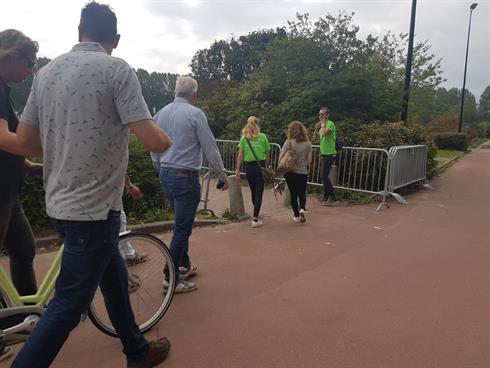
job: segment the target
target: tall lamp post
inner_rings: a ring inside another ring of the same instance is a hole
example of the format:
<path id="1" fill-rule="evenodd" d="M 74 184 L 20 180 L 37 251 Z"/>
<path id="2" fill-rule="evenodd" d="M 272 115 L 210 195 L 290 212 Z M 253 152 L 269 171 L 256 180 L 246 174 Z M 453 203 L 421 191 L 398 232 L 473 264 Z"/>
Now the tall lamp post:
<path id="1" fill-rule="evenodd" d="M 469 27 L 468 28 L 467 42 L 466 53 L 464 69 L 464 74 L 462 92 L 460 111 L 459 122 L 459 127 L 458 132 L 461 133 L 462 131 L 463 112 L 464 108 L 465 90 L 466 78 L 467 70 L 467 66 L 469 47 L 469 43 L 471 26 L 472 14 L 473 10 L 477 7 L 478 3 L 473 3 L 470 7 Z"/>
<path id="2" fill-rule="evenodd" d="M 409 40 L 407 55 L 407 59 L 405 75 L 405 81 L 402 107 L 401 120 L 407 125 L 408 109 L 409 97 L 411 76 L 411 72 L 413 52 L 414 35 L 416 10 L 417 0 L 412 0 L 411 13 L 410 23 Z"/>

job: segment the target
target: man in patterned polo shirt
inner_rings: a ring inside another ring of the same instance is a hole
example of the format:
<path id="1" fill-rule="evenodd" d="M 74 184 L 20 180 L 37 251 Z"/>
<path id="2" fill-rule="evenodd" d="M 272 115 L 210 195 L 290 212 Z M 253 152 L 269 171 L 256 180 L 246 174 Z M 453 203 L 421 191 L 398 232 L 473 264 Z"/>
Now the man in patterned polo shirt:
<path id="1" fill-rule="evenodd" d="M 54 59 L 37 74 L 18 129 L 19 143 L 35 147 L 41 141 L 44 160 L 44 180 L 46 192 L 46 208 L 53 224 L 64 240 L 64 251 L 60 274 L 57 280 L 55 294 L 46 311 L 11 367 L 49 367 L 73 328 L 79 323 L 81 315 L 87 310 L 97 288 L 100 284 L 111 320 L 122 342 L 129 367 L 152 367 L 165 359 L 171 345 L 166 338 L 147 343 L 135 322 L 128 295 L 127 272 L 118 248 L 118 239 L 123 188 L 128 158 L 128 131 L 134 133 L 150 151 L 164 152 L 171 144 L 169 136 L 154 124 L 141 93 L 139 82 L 132 68 L 125 61 L 110 55 L 119 42 L 116 16 L 108 6 L 91 2 L 82 10 L 79 28 L 79 43 L 69 52 Z"/>

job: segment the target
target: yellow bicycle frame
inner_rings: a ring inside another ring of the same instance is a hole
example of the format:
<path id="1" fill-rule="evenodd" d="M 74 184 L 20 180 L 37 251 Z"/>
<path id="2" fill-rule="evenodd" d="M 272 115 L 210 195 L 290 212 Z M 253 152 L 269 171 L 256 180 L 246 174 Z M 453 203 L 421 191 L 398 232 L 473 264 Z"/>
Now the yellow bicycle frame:
<path id="1" fill-rule="evenodd" d="M 0 267 L 0 292 L 4 297 L 9 307 L 18 307 L 28 305 L 40 306 L 40 307 L 44 306 L 47 302 L 54 289 L 56 280 L 60 271 L 61 265 L 61 261 L 63 250 L 63 246 L 61 246 L 56 256 L 51 265 L 49 270 L 44 277 L 41 284 L 38 289 L 37 293 L 33 295 L 20 296 L 17 290 L 10 279 L 7 275 L 2 267 Z"/>

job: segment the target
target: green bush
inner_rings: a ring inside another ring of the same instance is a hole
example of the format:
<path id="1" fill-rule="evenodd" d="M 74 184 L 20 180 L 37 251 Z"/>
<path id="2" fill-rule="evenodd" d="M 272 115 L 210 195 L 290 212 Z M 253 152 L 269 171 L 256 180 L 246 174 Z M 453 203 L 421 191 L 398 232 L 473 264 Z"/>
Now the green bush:
<path id="1" fill-rule="evenodd" d="M 21 194 L 21 202 L 23 203 L 23 207 L 27 217 L 34 231 L 41 229 L 45 229 L 49 227 L 49 221 L 45 207 L 45 194 L 42 181 L 37 179 L 32 179 L 27 176 Z"/>
<path id="2" fill-rule="evenodd" d="M 434 142 L 438 149 L 444 149 L 464 151 L 468 150 L 469 141 L 468 136 L 463 133 L 441 133 L 434 136 Z"/>
<path id="3" fill-rule="evenodd" d="M 134 200 L 125 192 L 123 199 L 124 207 L 127 214 L 131 221 L 146 222 L 151 222 L 170 219 L 172 216 L 169 206 L 160 190 L 160 185 L 158 175 L 153 167 L 148 150 L 141 144 L 137 138 L 132 136 L 129 143 L 129 152 L 130 150 L 128 169 L 127 173 L 133 183 L 140 188 L 143 195 L 140 199 Z"/>
<path id="4" fill-rule="evenodd" d="M 400 122 L 398 123 L 381 123 L 359 124 L 357 130 L 350 126 L 348 131 L 353 132 L 343 138 L 345 146 L 379 148 L 388 150 L 391 146 L 412 145 L 423 145 L 427 146 L 427 174 L 429 178 L 432 176 L 437 165 L 434 159 L 437 152 L 437 148 L 434 144 L 432 133 L 422 125 L 414 123 L 406 124 Z M 354 122 L 350 122 L 350 125 L 357 124 Z"/>
<path id="5" fill-rule="evenodd" d="M 223 212 L 221 216 L 222 217 L 231 221 L 236 221 L 240 218 L 235 214 L 231 213 L 232 212 L 228 209 L 230 208 L 226 208 Z"/>
<path id="6" fill-rule="evenodd" d="M 142 219 L 144 223 L 148 223 L 164 221 L 172 220 L 174 219 L 174 215 L 165 208 L 155 207 L 157 208 L 149 209 L 144 213 L 143 219 Z"/>
<path id="7" fill-rule="evenodd" d="M 478 123 L 480 124 L 476 125 L 477 134 L 479 138 L 490 138 L 490 123 L 486 122 L 482 123 Z"/>

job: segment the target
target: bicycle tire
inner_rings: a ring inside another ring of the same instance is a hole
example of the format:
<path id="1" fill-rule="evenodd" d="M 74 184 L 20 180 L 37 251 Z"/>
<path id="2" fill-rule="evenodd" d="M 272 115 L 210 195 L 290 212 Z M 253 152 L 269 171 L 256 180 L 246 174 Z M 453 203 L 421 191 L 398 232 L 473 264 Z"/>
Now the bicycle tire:
<path id="1" fill-rule="evenodd" d="M 174 293 L 176 281 L 175 270 L 170 253 L 165 243 L 156 237 L 145 233 L 131 232 L 120 236 L 119 240 L 120 244 L 130 244 L 140 255 L 145 252 L 148 256 L 145 261 L 128 266 L 128 286 L 130 290 L 130 300 L 136 322 L 142 333 L 147 332 L 161 320 L 170 306 Z M 114 337 L 119 337 L 109 318 L 100 289 L 98 288 L 88 311 L 88 316 L 95 327 L 105 334 Z M 164 275 L 163 270 L 166 263 L 169 270 L 169 287 L 165 293 L 162 289 Z"/>

